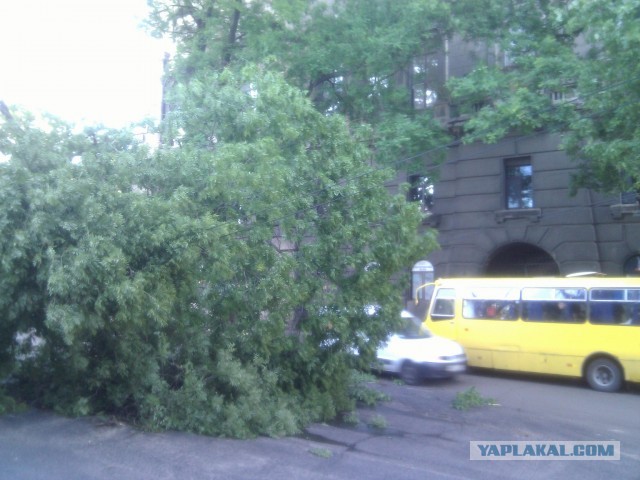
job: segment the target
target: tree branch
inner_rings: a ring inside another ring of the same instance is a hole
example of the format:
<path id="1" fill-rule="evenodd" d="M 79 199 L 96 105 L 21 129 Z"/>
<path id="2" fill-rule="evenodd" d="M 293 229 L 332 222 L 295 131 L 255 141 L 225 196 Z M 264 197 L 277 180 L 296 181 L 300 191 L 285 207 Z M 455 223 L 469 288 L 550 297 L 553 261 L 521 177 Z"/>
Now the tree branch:
<path id="1" fill-rule="evenodd" d="M 0 112 L 4 118 L 8 121 L 12 121 L 13 117 L 10 112 L 7 106 L 4 102 L 5 101 L 0 100 Z"/>
<path id="2" fill-rule="evenodd" d="M 229 64 L 231 60 L 231 54 L 234 44 L 236 40 L 240 16 L 240 12 L 239 8 L 234 8 L 233 16 L 228 38 L 228 42 L 226 48 L 224 49 L 223 66 L 225 66 Z M 242 0 L 236 0 L 236 4 L 242 5 Z"/>

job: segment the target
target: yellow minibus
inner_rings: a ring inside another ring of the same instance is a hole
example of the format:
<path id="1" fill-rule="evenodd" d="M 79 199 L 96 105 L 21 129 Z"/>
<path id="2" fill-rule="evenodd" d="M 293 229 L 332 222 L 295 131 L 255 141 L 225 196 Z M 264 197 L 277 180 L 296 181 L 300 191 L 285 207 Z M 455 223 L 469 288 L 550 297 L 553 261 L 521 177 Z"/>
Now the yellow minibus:
<path id="1" fill-rule="evenodd" d="M 588 276 L 569 278 L 477 278 L 442 279 L 424 286 L 433 290 L 424 325 L 435 334 L 455 340 L 465 348 L 469 366 L 515 371 L 581 377 L 595 390 L 611 392 L 619 390 L 625 381 L 640 382 L 640 278 L 621 278 Z"/>

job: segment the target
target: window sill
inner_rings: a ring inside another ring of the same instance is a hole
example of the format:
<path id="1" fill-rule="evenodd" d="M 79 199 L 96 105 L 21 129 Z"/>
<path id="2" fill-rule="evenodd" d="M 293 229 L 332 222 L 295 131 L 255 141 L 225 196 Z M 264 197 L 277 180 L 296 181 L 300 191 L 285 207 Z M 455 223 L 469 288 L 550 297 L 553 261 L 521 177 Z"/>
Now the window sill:
<path id="1" fill-rule="evenodd" d="M 509 209 L 499 210 L 494 212 L 496 221 L 498 223 L 503 223 L 507 220 L 523 219 L 527 219 L 532 222 L 538 222 L 542 215 L 541 209 L 537 208 L 528 208 L 526 209 Z"/>
<path id="2" fill-rule="evenodd" d="M 425 215 L 425 216 L 422 221 L 422 224 L 426 226 L 434 228 L 438 226 L 440 223 L 441 219 L 441 215 L 437 214 L 433 214 L 432 213 Z"/>
<path id="3" fill-rule="evenodd" d="M 625 216 L 635 216 L 640 217 L 640 207 L 636 202 L 631 204 L 616 204 L 609 206 L 611 215 L 614 219 L 621 219 Z"/>

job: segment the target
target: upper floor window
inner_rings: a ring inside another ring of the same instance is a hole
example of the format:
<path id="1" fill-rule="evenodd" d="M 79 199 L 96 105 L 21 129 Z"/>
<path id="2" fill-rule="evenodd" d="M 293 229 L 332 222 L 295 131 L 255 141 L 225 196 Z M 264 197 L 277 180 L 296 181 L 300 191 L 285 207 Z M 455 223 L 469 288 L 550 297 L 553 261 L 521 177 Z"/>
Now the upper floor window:
<path id="1" fill-rule="evenodd" d="M 414 202 L 419 202 L 422 212 L 431 212 L 433 205 L 433 191 L 434 187 L 431 179 L 425 175 L 417 174 L 408 176 L 408 180 L 410 187 L 408 194 L 408 200 Z"/>
<path id="2" fill-rule="evenodd" d="M 636 176 L 627 174 L 622 180 L 622 190 L 620 194 L 620 204 L 633 204 L 638 205 L 640 202 L 640 182 Z"/>
<path id="3" fill-rule="evenodd" d="M 623 204 L 637 204 L 640 200 L 640 193 L 639 193 L 635 191 L 628 191 L 620 193 L 620 203 Z"/>
<path id="4" fill-rule="evenodd" d="M 506 209 L 520 209 L 533 208 L 532 169 L 530 158 L 513 158 L 505 160 L 506 198 Z"/>
<path id="5" fill-rule="evenodd" d="M 423 109 L 433 107 L 438 101 L 438 91 L 442 88 L 444 71 L 442 66 L 436 54 L 425 54 L 414 59 L 413 61 L 410 81 L 412 90 L 413 104 L 415 109 Z"/>

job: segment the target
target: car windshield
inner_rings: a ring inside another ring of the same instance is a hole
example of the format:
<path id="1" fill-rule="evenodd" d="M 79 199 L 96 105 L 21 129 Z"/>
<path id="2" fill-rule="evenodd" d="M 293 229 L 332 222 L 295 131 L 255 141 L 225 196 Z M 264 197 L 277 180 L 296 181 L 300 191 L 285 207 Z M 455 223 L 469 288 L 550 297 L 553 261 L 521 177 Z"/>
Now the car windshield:
<path id="1" fill-rule="evenodd" d="M 403 318 L 403 325 L 398 333 L 398 335 L 404 338 L 412 339 L 421 338 L 428 338 L 432 336 L 430 332 L 427 328 L 423 326 L 419 320 L 415 318 Z"/>

